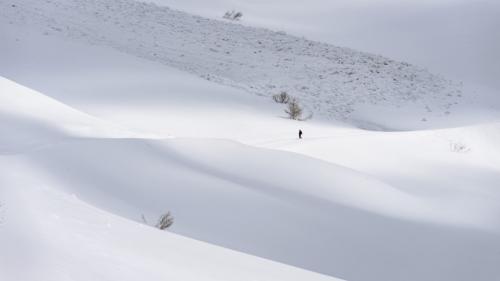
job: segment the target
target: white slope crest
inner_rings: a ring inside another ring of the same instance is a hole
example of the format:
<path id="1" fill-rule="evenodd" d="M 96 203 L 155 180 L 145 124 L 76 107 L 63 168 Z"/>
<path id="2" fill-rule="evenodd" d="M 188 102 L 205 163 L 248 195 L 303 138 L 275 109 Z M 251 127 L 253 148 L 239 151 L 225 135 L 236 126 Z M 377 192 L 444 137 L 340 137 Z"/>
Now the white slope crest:
<path id="1" fill-rule="evenodd" d="M 29 147 L 33 147 L 49 143 L 67 136 L 104 137 L 131 137 L 137 135 L 126 129 L 86 114 L 72 108 L 53 99 L 0 76 L 0 116 L 2 120 L 0 123 L 0 153 L 12 153 Z"/>

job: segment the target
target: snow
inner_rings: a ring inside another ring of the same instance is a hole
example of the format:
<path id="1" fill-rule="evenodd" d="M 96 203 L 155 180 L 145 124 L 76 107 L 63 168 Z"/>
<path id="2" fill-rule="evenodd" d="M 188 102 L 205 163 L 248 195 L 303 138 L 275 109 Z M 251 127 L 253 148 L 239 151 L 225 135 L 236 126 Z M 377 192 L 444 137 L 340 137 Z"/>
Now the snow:
<path id="1" fill-rule="evenodd" d="M 2 120 L 0 127 L 0 133 L 3 137 L 0 141 L 0 152 L 5 153 L 11 153 L 26 150 L 27 148 L 40 146 L 57 141 L 62 138 L 66 134 L 71 134 L 88 137 L 97 136 L 105 137 L 118 136 L 124 137 L 129 136 L 134 136 L 135 134 L 126 129 L 115 126 L 91 116 L 80 112 L 59 102 L 34 91 L 16 84 L 0 76 L 0 105 Z"/>
<path id="2" fill-rule="evenodd" d="M 426 128 L 428 123 L 437 122 L 436 126 L 453 122 L 447 115 L 454 113 L 456 105 L 474 100 L 468 93 L 464 93 L 460 84 L 430 73 L 424 69 L 404 62 L 398 62 L 381 56 L 369 54 L 268 30 L 206 19 L 152 4 L 123 0 L 111 5 L 98 1 L 75 0 L 60 2 L 21 1 L 14 8 L 6 2 L 3 8 L 3 22 L 31 26 L 47 36 L 58 36 L 88 43 L 107 46 L 140 57 L 159 62 L 221 84 L 234 86 L 256 94 L 268 96 L 284 90 L 297 97 L 316 115 L 358 123 L 350 116 L 362 106 L 381 105 L 377 108 L 397 109 L 410 104 L 415 114 L 406 114 L 408 121 L 391 124 L 390 128 L 401 129 Z M 393 118 L 385 117 L 383 123 L 388 124 L 394 122 Z M 411 120 L 414 125 L 409 128 L 406 126 Z M 397 112 L 409 112 L 404 107 Z M 424 117 L 428 122 L 420 122 Z"/>
<path id="3" fill-rule="evenodd" d="M 249 1 L 239 0 L 213 0 L 209 1 L 191 0 L 153 0 L 152 2 L 214 19 L 221 19 L 225 11 L 234 9 L 243 13 L 242 24 L 285 31 L 292 34 L 340 46 L 345 46 L 422 66 L 434 73 L 438 73 L 465 83 L 476 89 L 488 90 L 494 93 L 500 91 L 500 84 L 497 78 L 500 74 L 500 59 L 497 51 L 500 47 L 500 38 L 494 35 L 500 23 L 498 16 L 500 9 L 499 1 L 493 0 L 441 0 L 437 1 L 407 0 L 403 1 L 397 0 L 370 1 L 366 0 L 309 0 L 306 5 L 302 0 Z"/>
<path id="4" fill-rule="evenodd" d="M 2 181 L 2 185 L 9 184 L 18 187 L 0 190 L 5 202 L 7 218 L 0 230 L 2 250 L 0 271 L 2 280 L 163 280 L 170 279 L 185 280 L 339 280 L 255 257 L 224 249 L 136 223 L 98 209 L 72 196 L 47 187 L 20 185 L 18 179 L 11 183 Z"/>
<path id="5" fill-rule="evenodd" d="M 269 92 L 248 88 L 262 83 L 256 77 L 265 73 L 277 83 L 290 84 L 285 74 L 248 67 L 253 64 L 261 66 L 283 58 L 281 53 L 266 49 L 266 58 L 255 62 L 239 53 L 233 59 L 211 51 L 197 43 L 181 47 L 182 42 L 231 34 L 231 38 L 286 39 L 308 40 L 260 29 L 211 21 L 157 6 L 126 1 L 13 1 L 1 1 L 0 52 L 0 130 L 0 279 L 11 280 L 331 280 L 335 277 L 351 280 L 495 280 L 500 274 L 497 264 L 500 260 L 499 182 L 500 178 L 500 126 L 496 102 L 488 103 L 484 95 L 465 92 L 447 114 L 439 107 L 456 84 L 409 65 L 409 74 L 422 75 L 417 88 L 443 82 L 447 87 L 406 100 L 397 94 L 401 86 L 381 95 L 391 102 L 350 104 L 348 115 L 335 103 L 331 114 L 322 106 L 312 120 L 303 123 L 286 119 L 282 106 L 271 102 Z M 145 26 L 157 28 L 162 21 L 174 25 L 157 40 L 172 48 L 153 59 L 150 55 L 153 32 L 143 33 Z M 176 221 L 168 232 L 150 227 L 165 211 L 171 211 Z M 333 98 L 320 91 L 313 98 L 306 92 L 295 92 L 311 108 Z M 342 58 L 384 58 L 316 42 L 313 43 L 337 50 Z M 217 62 L 232 63 L 244 60 L 245 64 L 200 80 L 204 68 L 215 74 Z M 332 99 L 341 103 L 365 95 L 349 91 Z M 324 67 L 314 53 L 303 58 L 309 64 Z M 100 16 L 118 18 L 122 26 L 107 25 Z M 194 50 L 193 57 L 171 61 L 173 53 L 187 55 Z M 305 80 L 310 87 L 322 82 L 316 77 Z M 208 29 L 196 26 L 196 20 L 211 23 Z M 298 128 L 304 130 L 304 140 L 297 139 Z M 247 46 L 237 50 L 247 52 L 255 48 Z M 174 28 L 185 28 L 191 32 L 177 32 Z M 134 25 L 141 15 L 144 24 Z M 397 70 L 386 74 L 401 75 Z"/>

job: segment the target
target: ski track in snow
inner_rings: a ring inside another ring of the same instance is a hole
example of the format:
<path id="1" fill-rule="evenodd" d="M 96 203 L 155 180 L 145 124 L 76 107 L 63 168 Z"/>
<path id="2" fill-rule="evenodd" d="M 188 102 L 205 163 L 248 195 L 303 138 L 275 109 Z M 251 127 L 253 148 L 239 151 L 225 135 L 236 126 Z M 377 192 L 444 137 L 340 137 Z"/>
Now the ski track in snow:
<path id="1" fill-rule="evenodd" d="M 104 1 L 74 0 L 69 1 L 37 0 L 20 1 L 14 0 L 0 2 L 0 19 L 9 23 L 33 26 L 48 36 L 60 36 L 93 44 L 109 46 L 124 52 L 186 71 L 212 81 L 236 87 L 259 95 L 268 96 L 284 90 L 299 98 L 308 110 L 325 117 L 357 122 L 348 118 L 358 104 L 375 104 L 398 108 L 409 103 L 414 104 L 426 115 L 445 116 L 451 114 L 451 108 L 463 99 L 461 85 L 407 63 L 394 61 L 383 57 L 289 35 L 284 33 L 208 19 L 148 3 L 143 3 L 127 0 Z"/>

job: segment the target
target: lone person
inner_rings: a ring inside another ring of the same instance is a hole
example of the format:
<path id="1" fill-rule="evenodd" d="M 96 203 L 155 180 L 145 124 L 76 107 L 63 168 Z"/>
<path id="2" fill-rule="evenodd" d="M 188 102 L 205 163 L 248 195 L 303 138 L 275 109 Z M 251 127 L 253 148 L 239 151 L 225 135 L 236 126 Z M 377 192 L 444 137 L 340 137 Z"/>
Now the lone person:
<path id="1" fill-rule="evenodd" d="M 299 133 L 298 133 L 299 135 L 299 139 L 302 139 L 302 135 L 303 133 L 301 129 L 299 129 Z"/>

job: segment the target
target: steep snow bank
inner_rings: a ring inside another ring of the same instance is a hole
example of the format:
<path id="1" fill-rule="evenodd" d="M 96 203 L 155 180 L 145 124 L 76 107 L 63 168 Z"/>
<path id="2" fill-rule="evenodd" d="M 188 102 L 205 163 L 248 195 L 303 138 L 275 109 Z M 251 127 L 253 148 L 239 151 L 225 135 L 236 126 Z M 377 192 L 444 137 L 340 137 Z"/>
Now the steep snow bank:
<path id="1" fill-rule="evenodd" d="M 3 77 L 0 77 L 0 115 L 2 122 L 0 122 L 0 153 L 11 153 L 25 149 L 29 147 L 50 143 L 67 135 L 77 136 L 128 137 L 135 135 L 129 131 L 80 112 L 30 89 L 19 85 Z"/>

